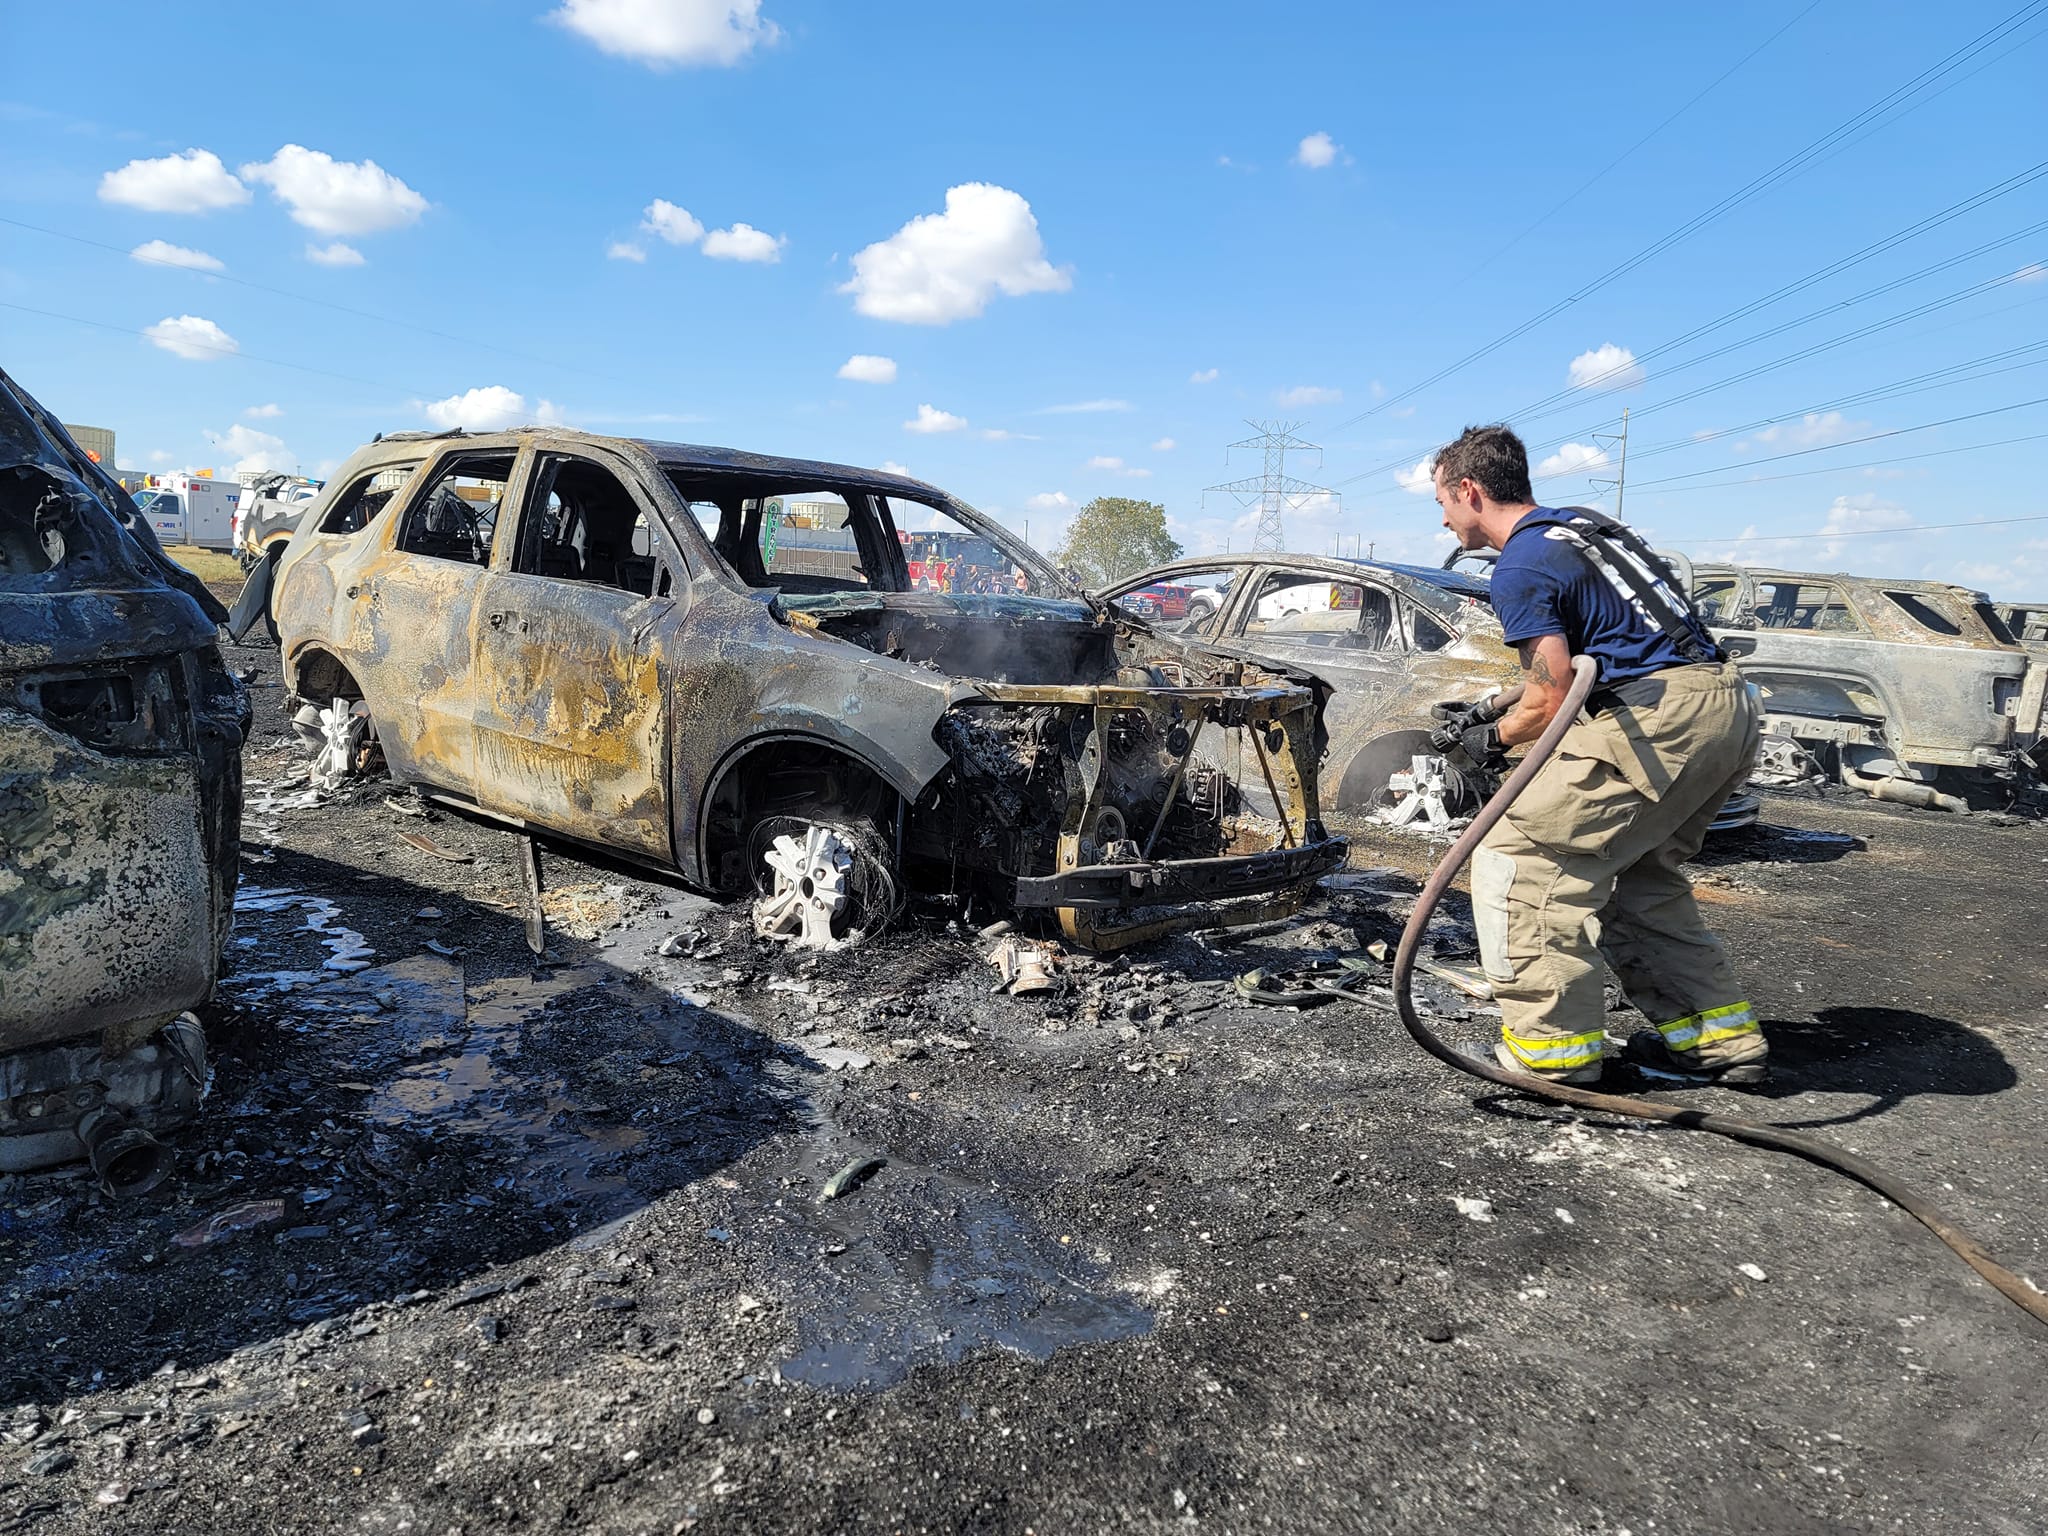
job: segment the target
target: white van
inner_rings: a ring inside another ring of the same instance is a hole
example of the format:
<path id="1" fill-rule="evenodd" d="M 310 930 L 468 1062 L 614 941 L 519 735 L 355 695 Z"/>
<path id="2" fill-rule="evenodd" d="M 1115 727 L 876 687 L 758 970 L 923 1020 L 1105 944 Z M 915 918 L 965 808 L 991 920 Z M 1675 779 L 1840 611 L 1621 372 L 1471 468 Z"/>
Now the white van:
<path id="1" fill-rule="evenodd" d="M 233 549 L 233 516 L 241 487 L 236 481 L 182 473 L 153 477 L 152 484 L 134 497 L 160 544 L 165 546 L 191 544 L 223 550 Z"/>

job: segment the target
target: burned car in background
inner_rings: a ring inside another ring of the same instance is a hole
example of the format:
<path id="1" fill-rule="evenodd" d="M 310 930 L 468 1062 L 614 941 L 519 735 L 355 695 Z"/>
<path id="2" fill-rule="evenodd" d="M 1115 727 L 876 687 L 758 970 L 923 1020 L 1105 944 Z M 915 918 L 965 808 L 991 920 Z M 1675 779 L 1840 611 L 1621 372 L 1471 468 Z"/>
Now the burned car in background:
<path id="1" fill-rule="evenodd" d="M 1789 779 L 1820 772 L 1880 798 L 1942 809 L 1963 809 L 1970 794 L 2010 795 L 2034 786 L 2042 766 L 2048 665 L 2022 648 L 1984 594 L 1949 584 L 1718 565 L 1693 565 L 1674 561 L 1719 641 L 1763 695 L 1766 711 L 1763 772 Z"/>
<path id="2" fill-rule="evenodd" d="M 2048 646 L 2048 602 L 1999 605 L 1995 611 L 2015 641 L 2023 646 Z"/>
<path id="3" fill-rule="evenodd" d="M 222 663 L 215 624 L 226 615 L 202 585 L 166 558 L 131 499 L 39 404 L 0 372 L 0 1171 L 11 1172 L 90 1156 L 105 1186 L 122 1193 L 151 1187 L 168 1171 L 169 1155 L 150 1135 L 195 1110 L 205 1086 L 205 1040 L 188 1011 L 210 997 L 231 923 L 239 857 L 240 751 L 251 720 L 247 695 Z"/>
<path id="4" fill-rule="evenodd" d="M 1320 698 L 1308 684 L 1157 632 L 1091 601 L 1026 544 L 938 489 L 900 475 L 740 452 L 532 428 L 484 435 L 399 433 L 357 452 L 308 512 L 279 567 L 273 601 L 289 690 L 326 714 L 330 731 L 370 733 L 394 779 L 510 823 L 611 850 L 719 893 L 757 892 L 761 931 L 812 944 L 838 943 L 885 921 L 908 888 L 1055 914 L 1068 937 L 1098 948 L 1133 941 L 1172 920 L 1156 909 L 1269 893 L 1286 899 L 1342 860 L 1345 844 L 1323 829 L 1317 796 Z M 928 532 L 983 539 L 1012 565 L 1013 591 L 998 596 L 912 590 L 905 545 Z"/>
<path id="5" fill-rule="evenodd" d="M 1324 776 L 1330 808 L 1355 814 L 1395 810 L 1398 822 L 1421 816 L 1435 826 L 1473 810 L 1492 785 L 1468 780 L 1429 748 L 1432 704 L 1469 699 L 1521 684 L 1522 669 L 1491 608 L 1484 573 L 1308 555 L 1253 555 L 1186 559 L 1136 575 L 1102 592 L 1105 599 L 1121 607 L 1170 586 L 1203 595 L 1184 601 L 1185 620 L 1169 629 L 1264 664 L 1308 672 L 1331 685 L 1325 719 L 1330 745 Z M 1732 798 L 1714 830 L 1749 825 L 1759 812 L 1756 797 L 1745 794 Z"/>
<path id="6" fill-rule="evenodd" d="M 1182 619 L 1163 626 L 1176 633 L 1271 665 L 1310 672 L 1332 687 L 1324 719 L 1330 744 L 1325 766 L 1326 802 L 1334 809 L 1360 813 L 1382 805 L 1391 777 L 1428 749 L 1431 705 L 1442 700 L 1468 699 L 1520 683 L 1520 668 L 1488 606 L 1485 580 L 1459 573 L 1302 555 L 1247 555 L 1186 559 L 1147 571 L 1104 590 L 1101 597 L 1122 609 L 1136 602 L 1144 613 L 1150 594 L 1169 587 L 1203 595 L 1182 599 Z"/>

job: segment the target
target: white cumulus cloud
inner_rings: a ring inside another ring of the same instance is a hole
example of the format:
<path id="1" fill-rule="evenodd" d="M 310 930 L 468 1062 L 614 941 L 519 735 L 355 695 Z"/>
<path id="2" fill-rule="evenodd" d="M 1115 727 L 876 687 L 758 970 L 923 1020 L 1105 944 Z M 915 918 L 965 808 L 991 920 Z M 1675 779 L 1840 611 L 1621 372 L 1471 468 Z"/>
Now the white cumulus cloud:
<path id="1" fill-rule="evenodd" d="M 893 460 L 885 460 L 879 467 L 883 472 L 906 476 L 910 476 L 911 472 L 906 466 Z"/>
<path id="2" fill-rule="evenodd" d="M 1328 132 L 1318 131 L 1306 136 L 1300 140 L 1294 158 L 1296 163 L 1311 169 L 1325 168 L 1334 163 L 1342 152 L 1342 147 L 1335 142 Z"/>
<path id="3" fill-rule="evenodd" d="M 327 237 L 370 234 L 415 223 L 429 205 L 423 196 L 373 161 L 340 162 L 324 152 L 289 143 L 281 147 L 269 161 L 246 164 L 239 169 L 245 179 L 267 185 L 297 223 Z"/>
<path id="4" fill-rule="evenodd" d="M 637 263 L 644 263 L 648 257 L 644 247 L 634 242 L 626 241 L 612 241 L 607 244 L 605 252 L 607 259 Z"/>
<path id="5" fill-rule="evenodd" d="M 1091 470 L 1119 475 L 1129 478 L 1149 478 L 1152 472 L 1146 468 L 1127 465 L 1120 456 L 1098 455 L 1089 459 L 1085 467 Z"/>
<path id="6" fill-rule="evenodd" d="M 928 404 L 919 404 L 915 418 L 903 423 L 904 430 L 924 434 L 937 434 L 961 430 L 969 426 L 966 418 L 938 409 Z"/>
<path id="7" fill-rule="evenodd" d="M 276 419 L 284 414 L 283 408 L 275 403 L 267 403 L 247 408 L 242 414 L 248 419 Z"/>
<path id="8" fill-rule="evenodd" d="M 728 228 L 712 230 L 703 237 L 701 248 L 704 255 L 715 259 L 767 263 L 779 262 L 785 238 L 772 236 L 743 222 L 737 222 Z"/>
<path id="9" fill-rule="evenodd" d="M 1908 552 L 1901 541 L 1883 538 L 1883 534 L 1913 525 L 1907 510 L 1869 493 L 1835 497 L 1814 533 L 1826 538 L 1771 536 L 1752 523 L 1722 547 L 1703 547 L 1694 558 L 1749 564 L 1786 564 L 1798 569 L 1834 569 L 1837 561 L 1852 554 L 1860 569 L 1910 570 L 1927 558 L 1925 545 Z"/>
<path id="10" fill-rule="evenodd" d="M 153 344 L 180 357 L 192 360 L 213 360 L 239 351 L 239 343 L 212 320 L 186 314 L 167 318 L 145 328 L 144 335 Z"/>
<path id="11" fill-rule="evenodd" d="M 1150 446 L 1151 451 L 1161 453 L 1173 451 L 1177 446 L 1176 440 L 1168 435 L 1154 441 Z"/>
<path id="12" fill-rule="evenodd" d="M 1596 388 L 1604 390 L 1630 388 L 1642 383 L 1646 374 L 1630 350 L 1610 342 L 1574 357 L 1568 367 L 1568 382 L 1570 388 Z"/>
<path id="13" fill-rule="evenodd" d="M 1275 394 L 1277 403 L 1284 407 L 1297 408 L 1315 405 L 1339 403 L 1343 397 L 1342 390 L 1317 386 L 1297 386 Z"/>
<path id="14" fill-rule="evenodd" d="M 1129 401 L 1121 399 L 1103 398 L 1041 408 L 1036 414 L 1074 414 L 1127 412 L 1134 409 Z"/>
<path id="15" fill-rule="evenodd" d="M 278 436 L 236 422 L 224 432 L 206 432 L 207 438 L 221 454 L 234 456 L 231 473 L 269 473 L 291 471 L 296 467 L 297 459 Z"/>
<path id="16" fill-rule="evenodd" d="M 220 158 L 211 152 L 191 147 L 182 153 L 155 159 L 136 159 L 102 176 L 97 193 L 102 201 L 160 213 L 204 213 L 245 204 L 252 199 L 248 188 L 227 170 Z"/>
<path id="17" fill-rule="evenodd" d="M 498 430 L 534 419 L 522 394 L 501 385 L 476 387 L 438 401 L 420 403 L 424 416 L 434 427 L 482 432 Z"/>
<path id="18" fill-rule="evenodd" d="M 1605 467 L 1611 461 L 1606 451 L 1594 445 L 1567 442 L 1556 452 L 1544 458 L 1537 466 L 1537 475 L 1552 476 L 1582 472 Z"/>
<path id="19" fill-rule="evenodd" d="M 1071 271 L 1050 264 L 1036 220 L 1027 201 L 1014 191 L 984 183 L 966 183 L 947 190 L 944 213 L 919 215 L 887 239 L 865 247 L 852 258 L 854 277 L 839 290 L 854 295 L 856 311 L 874 318 L 910 324 L 942 325 L 981 314 L 993 296 L 1065 291 L 1072 287 Z"/>
<path id="20" fill-rule="evenodd" d="M 160 239 L 154 239 L 137 246 L 130 252 L 131 258 L 145 264 L 168 266 L 204 272 L 219 272 L 225 270 L 225 264 L 217 258 L 205 252 L 175 245 Z"/>
<path id="21" fill-rule="evenodd" d="M 547 19 L 584 37 L 605 53 L 638 61 L 656 69 L 680 66 L 732 66 L 760 46 L 773 45 L 782 35 L 780 27 L 760 14 L 762 0 L 566 0 Z"/>
<path id="22" fill-rule="evenodd" d="M 698 241 L 705 233 L 703 224 L 686 210 L 668 200 L 657 198 L 644 211 L 642 229 L 673 245 L 690 245 Z"/>
<path id="23" fill-rule="evenodd" d="M 305 258 L 315 264 L 332 267 L 351 267 L 365 265 L 365 259 L 361 252 L 343 241 L 336 240 L 324 245 L 317 245 L 309 242 L 305 248 Z"/>
<path id="24" fill-rule="evenodd" d="M 898 370 L 894 359 L 884 356 L 865 354 L 855 354 L 839 367 L 836 377 L 850 381 L 881 385 L 895 382 Z"/>
<path id="25" fill-rule="evenodd" d="M 1742 451 L 1753 445 L 1788 445 L 1795 448 L 1819 447 L 1861 435 L 1871 428 L 1871 422 L 1850 420 L 1837 410 L 1825 413 L 1809 413 L 1797 422 L 1781 423 L 1765 429 L 1737 448 Z"/>
<path id="26" fill-rule="evenodd" d="M 1411 469 L 1396 471 L 1395 478 L 1401 489 L 1415 495 L 1433 495 L 1435 487 L 1434 476 L 1434 455 L 1425 455 Z"/>
<path id="27" fill-rule="evenodd" d="M 2048 278 L 2048 264 L 2032 263 L 2018 270 L 2015 274 L 2015 280 L 2021 282 L 2037 282 Z"/>
<path id="28" fill-rule="evenodd" d="M 1207 369 L 1197 370 L 1190 374 L 1189 379 L 1190 384 L 1205 384 L 1213 382 L 1220 376 L 1220 368 L 1211 367 Z"/>
<path id="29" fill-rule="evenodd" d="M 1033 509 L 1045 511 L 1058 511 L 1072 509 L 1075 505 L 1074 501 L 1064 492 L 1054 491 L 1034 494 L 1027 499 L 1027 505 Z"/>

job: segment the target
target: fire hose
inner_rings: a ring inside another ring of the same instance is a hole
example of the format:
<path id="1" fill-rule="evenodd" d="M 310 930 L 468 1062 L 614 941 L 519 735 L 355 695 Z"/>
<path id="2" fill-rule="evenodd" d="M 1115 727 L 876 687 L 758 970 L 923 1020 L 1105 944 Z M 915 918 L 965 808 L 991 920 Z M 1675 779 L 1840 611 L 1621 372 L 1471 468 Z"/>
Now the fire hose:
<path id="1" fill-rule="evenodd" d="M 1534 744 L 1438 864 L 1423 889 L 1401 935 L 1393 961 L 1392 990 L 1401 1021 L 1417 1045 L 1452 1068 L 1512 1090 L 1576 1108 L 1714 1133 L 1737 1141 L 1801 1156 L 1865 1185 L 1918 1220 L 1990 1284 L 2040 1322 L 2048 1323 L 2048 1297 L 1997 1261 L 1935 1205 L 1886 1171 L 1825 1139 L 1768 1124 L 1546 1081 L 1530 1073 L 1511 1071 L 1449 1047 L 1426 1026 L 1413 1003 L 1412 984 L 1421 937 L 1440 901 L 1482 840 L 1547 762 L 1580 712 L 1596 679 L 1596 664 L 1586 656 L 1572 658 L 1573 678 L 1560 708 Z"/>

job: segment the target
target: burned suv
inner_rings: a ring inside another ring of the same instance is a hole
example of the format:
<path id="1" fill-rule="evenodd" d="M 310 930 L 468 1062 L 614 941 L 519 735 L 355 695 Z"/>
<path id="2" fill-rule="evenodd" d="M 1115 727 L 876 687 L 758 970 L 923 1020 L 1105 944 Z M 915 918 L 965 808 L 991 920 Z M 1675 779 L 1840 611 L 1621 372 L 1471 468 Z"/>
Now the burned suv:
<path id="1" fill-rule="evenodd" d="M 335 727 L 365 717 L 392 775 L 447 801 L 674 871 L 703 889 L 758 893 L 762 931 L 823 945 L 873 928 L 909 888 L 1055 912 L 1068 937 L 1111 948 L 1171 922 L 1159 910 L 1217 898 L 1295 893 L 1344 857 L 1319 818 L 1320 699 L 1309 684 L 1158 633 L 1087 598 L 1026 544 L 942 491 L 901 475 L 741 452 L 533 428 L 486 435 L 399 433 L 357 452 L 308 512 L 279 569 L 274 602 L 288 686 Z M 993 594 L 914 590 L 906 548 L 1000 561 Z"/>
<path id="2" fill-rule="evenodd" d="M 241 749 L 250 721 L 248 697 L 222 663 L 215 626 L 226 614 L 201 585 L 166 558 L 133 501 L 36 401 L 0 372 L 0 1174 L 88 1156 L 110 1190 L 136 1192 L 161 1180 L 170 1160 L 151 1135 L 197 1108 L 206 1080 L 204 1035 L 186 1011 L 210 996 L 230 926 L 239 859 Z"/>
<path id="3" fill-rule="evenodd" d="M 1814 765 L 1878 797 L 1949 809 L 1960 809 L 1964 799 L 1935 788 L 1936 779 L 1959 791 L 2026 788 L 2036 777 L 2048 712 L 2048 665 L 2028 657 L 1984 594 L 1949 584 L 1718 565 L 1689 566 L 1692 596 L 1719 641 L 1763 694 L 1766 712 L 1763 772 L 1791 775 Z"/>

